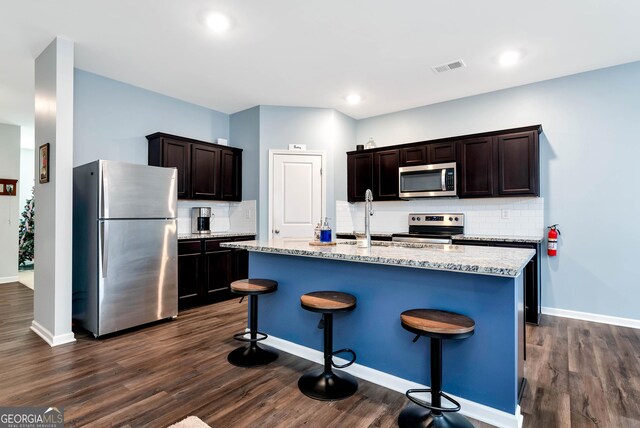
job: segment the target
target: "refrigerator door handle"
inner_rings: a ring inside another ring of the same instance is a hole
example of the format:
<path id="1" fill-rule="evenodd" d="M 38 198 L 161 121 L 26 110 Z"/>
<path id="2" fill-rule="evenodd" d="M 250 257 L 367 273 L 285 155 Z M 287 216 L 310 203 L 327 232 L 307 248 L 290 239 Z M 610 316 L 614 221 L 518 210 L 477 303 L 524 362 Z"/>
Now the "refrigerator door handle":
<path id="1" fill-rule="evenodd" d="M 102 176 L 102 189 L 101 187 L 102 195 L 101 214 L 102 218 L 109 218 L 109 185 L 108 180 L 107 165 L 101 162 L 102 170 L 101 172 Z"/>
<path id="2" fill-rule="evenodd" d="M 102 271 L 101 275 L 103 279 L 107 277 L 108 261 L 108 222 L 100 222 L 101 230 L 101 251 Z"/>

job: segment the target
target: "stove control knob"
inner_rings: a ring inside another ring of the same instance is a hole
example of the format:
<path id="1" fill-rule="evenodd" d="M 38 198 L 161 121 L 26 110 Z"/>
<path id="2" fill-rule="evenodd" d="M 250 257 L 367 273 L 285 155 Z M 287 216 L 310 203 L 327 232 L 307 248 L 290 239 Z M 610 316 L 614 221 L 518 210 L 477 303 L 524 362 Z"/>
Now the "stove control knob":
<path id="1" fill-rule="evenodd" d="M 415 215 L 414 217 L 411 218 L 413 222 L 414 221 L 416 220 L 416 219 Z"/>
<path id="2" fill-rule="evenodd" d="M 419 221 L 422 219 L 419 217 L 417 217 L 417 220 Z"/>
<path id="3" fill-rule="evenodd" d="M 453 217 L 449 217 L 449 221 L 453 221 Z"/>
<path id="4" fill-rule="evenodd" d="M 456 222 L 460 220 L 459 219 L 458 217 L 455 217 L 455 220 Z"/>

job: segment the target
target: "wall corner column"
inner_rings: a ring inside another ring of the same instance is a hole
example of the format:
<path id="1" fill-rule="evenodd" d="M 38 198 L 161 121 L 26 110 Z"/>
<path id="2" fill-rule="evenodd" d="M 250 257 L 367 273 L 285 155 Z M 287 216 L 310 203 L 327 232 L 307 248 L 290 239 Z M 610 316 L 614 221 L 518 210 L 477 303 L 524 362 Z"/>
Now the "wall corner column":
<path id="1" fill-rule="evenodd" d="M 34 319 L 30 328 L 51 346 L 55 346 L 75 341 L 72 329 L 72 230 L 73 176 L 73 100 L 74 78 L 74 45 L 72 41 L 57 36 L 35 60 L 35 151 L 36 172 L 35 191 L 35 234 L 34 257 L 35 264 L 34 305 Z M 40 183 L 39 147 L 49 143 L 48 175 L 49 182 Z"/>

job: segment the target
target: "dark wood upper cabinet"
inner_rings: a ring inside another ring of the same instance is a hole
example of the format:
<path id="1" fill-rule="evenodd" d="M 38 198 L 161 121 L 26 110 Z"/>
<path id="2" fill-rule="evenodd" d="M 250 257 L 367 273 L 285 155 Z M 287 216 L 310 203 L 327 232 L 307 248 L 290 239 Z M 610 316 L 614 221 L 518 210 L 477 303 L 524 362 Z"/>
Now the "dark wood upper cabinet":
<path id="1" fill-rule="evenodd" d="M 373 156 L 374 168 L 373 179 L 374 187 L 372 190 L 374 200 L 380 201 L 383 200 L 399 200 L 399 172 L 398 170 L 400 161 L 399 157 L 400 153 L 398 149 L 393 149 L 374 152 Z"/>
<path id="2" fill-rule="evenodd" d="M 400 166 L 409 166 L 426 165 L 428 162 L 427 158 L 428 154 L 427 148 L 427 145 L 418 146 L 400 149 Z"/>
<path id="3" fill-rule="evenodd" d="M 149 143 L 148 164 L 153 166 L 172 167 L 177 168 L 177 195 L 179 199 L 202 199 L 240 201 L 242 196 L 242 150 L 164 133 L 155 133 L 147 136 Z"/>
<path id="4" fill-rule="evenodd" d="M 451 142 L 435 143 L 428 145 L 428 163 L 431 164 L 452 162 L 456 162 L 456 142 L 452 141 Z"/>
<path id="5" fill-rule="evenodd" d="M 463 140 L 459 142 L 458 159 L 458 196 L 463 197 L 489 197 L 494 195 L 494 167 L 495 162 L 494 143 L 494 137 L 490 136 Z"/>
<path id="6" fill-rule="evenodd" d="M 222 199 L 220 195 L 220 168 L 221 164 L 220 160 L 221 150 L 215 147 L 210 147 L 202 145 L 193 145 L 191 153 L 191 170 L 192 198 L 197 199 Z"/>
<path id="7" fill-rule="evenodd" d="M 347 152 L 347 194 L 349 202 L 364 202 L 364 193 L 368 187 L 373 191 L 374 200 L 398 200 L 398 167 L 455 162 L 457 166 L 457 195 L 461 198 L 468 198 L 514 196 L 538 196 L 540 184 L 539 135 L 542 131 L 541 125 L 530 126 L 412 143 L 395 146 Z"/>
<path id="8" fill-rule="evenodd" d="M 490 137 L 477 138 L 459 141 L 458 151 L 459 184 L 458 196 L 463 197 L 495 197 L 504 196 L 539 195 L 539 164 L 538 131 L 533 131 L 501 134 Z"/>
<path id="9" fill-rule="evenodd" d="M 242 170 L 241 163 L 242 159 L 240 153 L 235 151 L 223 149 L 221 149 L 221 196 L 223 200 L 236 201 L 241 201 L 242 197 Z"/>
<path id="10" fill-rule="evenodd" d="M 502 196 L 525 195 L 539 195 L 539 163 L 538 136 L 536 132 L 523 132 L 496 136 L 496 141 L 498 157 L 498 195 Z"/>
<path id="11" fill-rule="evenodd" d="M 177 198 L 186 198 L 190 197 L 190 144 L 186 142 L 167 138 L 158 138 L 149 141 L 149 165 L 165 167 L 172 167 L 177 169 Z"/>
<path id="12" fill-rule="evenodd" d="M 348 185 L 347 194 L 349 202 L 365 201 L 365 193 L 367 189 L 373 189 L 373 153 L 369 152 L 370 153 L 358 153 L 348 155 L 347 164 Z"/>

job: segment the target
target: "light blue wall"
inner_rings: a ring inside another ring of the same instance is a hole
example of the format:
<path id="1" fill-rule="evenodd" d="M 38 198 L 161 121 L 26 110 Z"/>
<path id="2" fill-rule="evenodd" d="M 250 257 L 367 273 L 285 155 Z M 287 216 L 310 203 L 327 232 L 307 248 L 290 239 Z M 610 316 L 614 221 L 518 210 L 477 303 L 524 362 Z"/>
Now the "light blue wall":
<path id="1" fill-rule="evenodd" d="M 230 138 L 229 145 L 243 149 L 242 163 L 243 163 L 242 179 L 243 189 L 243 199 L 250 200 L 257 200 L 259 191 L 259 175 L 260 153 L 258 148 L 260 141 L 260 107 L 258 106 L 239 112 L 235 113 L 230 116 Z"/>
<path id="2" fill-rule="evenodd" d="M 80 165 L 99 159 L 115 160 L 143 164 L 147 163 L 147 144 L 146 135 L 156 132 L 164 132 L 212 142 L 217 138 L 229 138 L 229 115 L 189 103 L 84 71 L 76 69 L 74 88 L 74 166 Z"/>
<path id="3" fill-rule="evenodd" d="M 357 121 L 357 141 L 365 141 L 371 135 L 380 146 L 542 123 L 544 131 L 541 141 L 541 192 L 545 200 L 545 224 L 559 223 L 562 232 L 558 258 L 542 258 L 543 306 L 636 319 L 640 319 L 640 289 L 637 277 L 637 259 L 640 229 L 637 224 L 640 214 L 638 161 L 640 157 L 637 124 L 640 114 L 640 62 L 624 65 L 385 115 Z"/>
<path id="4" fill-rule="evenodd" d="M 334 158 L 334 192 L 335 200 L 347 201 L 347 158 L 345 152 L 355 150 L 356 140 L 357 121 L 354 119 L 340 112 L 334 111 L 336 131 L 336 148 Z M 330 203 L 335 204 L 335 201 L 330 201 Z"/>

